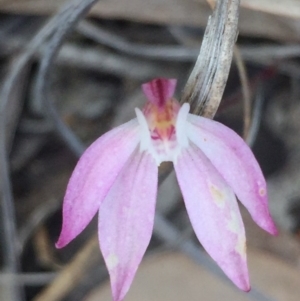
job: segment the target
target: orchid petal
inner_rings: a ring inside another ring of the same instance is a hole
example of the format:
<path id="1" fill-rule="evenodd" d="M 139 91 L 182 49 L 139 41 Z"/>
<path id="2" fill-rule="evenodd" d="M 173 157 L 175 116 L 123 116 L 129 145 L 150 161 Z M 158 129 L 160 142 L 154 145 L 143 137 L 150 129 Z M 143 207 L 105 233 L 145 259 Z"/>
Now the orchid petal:
<path id="1" fill-rule="evenodd" d="M 189 123 L 188 130 L 188 138 L 199 147 L 210 160 L 226 181 L 233 189 L 238 198 L 249 211 L 254 221 L 262 228 L 272 234 L 277 234 L 277 229 L 273 222 L 269 212 L 266 182 L 258 163 L 255 158 L 251 150 L 241 137 L 227 127 L 217 122 L 201 117 L 189 114 L 188 119 Z"/>
<path id="2" fill-rule="evenodd" d="M 177 116 L 176 127 L 176 134 L 178 142 L 181 146 L 182 147 L 187 147 L 188 145 L 188 138 L 186 134 L 187 132 L 187 122 L 186 122 L 188 114 L 189 114 L 190 106 L 188 103 L 184 103 L 180 109 Z"/>
<path id="3" fill-rule="evenodd" d="M 152 156 L 145 152 L 140 152 L 138 149 L 132 156 L 117 178 L 116 181 L 102 204 L 99 213 L 99 238 L 101 250 L 110 274 L 112 290 L 114 301 L 121 301 L 129 289 L 139 265 L 150 241 L 153 228 L 157 190 L 158 168 Z"/>
<path id="4" fill-rule="evenodd" d="M 247 291 L 250 289 L 248 276 L 245 245 L 245 231 L 235 196 L 232 190 L 201 150 L 192 143 L 188 148 L 184 150 L 178 158 L 178 162 L 174 165 L 177 177 L 183 196 L 188 213 L 196 235 L 204 248 L 223 270 L 228 277 L 241 289 Z"/>
<path id="5" fill-rule="evenodd" d="M 161 79 L 156 79 L 142 85 L 142 89 L 148 100 L 154 104 L 158 105 L 159 107 L 163 107 L 166 101 L 170 99 L 174 94 L 176 86 L 177 80 L 175 79 L 167 79 L 159 78 Z"/>
<path id="6" fill-rule="evenodd" d="M 69 181 L 63 205 L 63 224 L 61 233 L 55 247 L 62 248 L 77 236 L 88 224 L 96 213 L 101 203 L 106 196 L 120 171 L 138 144 L 140 134 L 137 120 L 134 119 L 108 132 L 95 141 L 84 153 L 77 164 Z"/>

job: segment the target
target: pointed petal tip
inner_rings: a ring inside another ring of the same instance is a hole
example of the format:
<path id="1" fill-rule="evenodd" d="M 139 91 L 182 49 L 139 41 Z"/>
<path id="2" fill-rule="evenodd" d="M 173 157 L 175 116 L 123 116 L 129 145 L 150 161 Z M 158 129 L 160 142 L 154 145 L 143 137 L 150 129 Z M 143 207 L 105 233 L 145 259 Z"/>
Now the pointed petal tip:
<path id="1" fill-rule="evenodd" d="M 255 221 L 257 224 L 257 225 L 270 234 L 276 236 L 279 234 L 278 230 L 271 216 L 268 213 L 268 216 L 264 218 L 260 217 L 260 219 L 256 219 Z"/>
<path id="2" fill-rule="evenodd" d="M 251 288 L 250 284 L 248 283 L 246 284 L 241 285 L 243 286 L 237 286 L 240 290 L 247 293 L 250 292 Z"/>
<path id="3" fill-rule="evenodd" d="M 123 273 L 123 276 L 117 280 L 116 281 L 112 281 L 113 278 L 111 277 L 111 287 L 113 299 L 113 301 L 123 301 L 123 300 L 125 297 L 130 288 L 132 280 L 128 279 Z M 110 274 L 111 275 L 112 277 L 112 274 Z"/>
<path id="4" fill-rule="evenodd" d="M 122 301 L 122 297 L 121 299 L 119 294 L 114 294 L 114 291 L 113 294 L 113 301 Z"/>
<path id="5" fill-rule="evenodd" d="M 60 236 L 55 244 L 55 247 L 58 249 L 60 249 L 66 246 L 69 242 L 63 239 L 62 236 Z"/>
<path id="6" fill-rule="evenodd" d="M 279 234 L 279 232 L 275 224 L 273 222 L 272 225 L 268 228 L 270 229 L 266 229 L 267 232 L 274 236 L 278 236 Z"/>
<path id="7" fill-rule="evenodd" d="M 233 283 L 237 286 L 237 288 L 245 292 L 249 292 L 251 289 L 249 277 L 248 273 L 247 275 L 242 275 L 234 279 L 232 279 Z"/>
<path id="8" fill-rule="evenodd" d="M 72 233 L 68 232 L 64 226 L 63 227 L 60 234 L 59 239 L 58 237 L 56 244 L 55 242 L 55 247 L 58 249 L 64 248 L 66 246 L 78 235 L 74 236 L 73 237 Z"/>
<path id="9" fill-rule="evenodd" d="M 56 242 L 55 245 L 56 249 L 60 249 L 64 247 L 65 246 L 60 243 L 61 242 Z"/>
<path id="10" fill-rule="evenodd" d="M 234 259 L 235 263 L 230 266 L 226 267 L 230 269 L 224 269 L 220 266 L 228 277 L 235 285 L 240 290 L 245 292 L 249 292 L 251 288 L 250 285 L 250 280 L 247 263 L 246 257 L 244 258 L 239 255 L 241 254 L 236 253 L 237 257 Z"/>
<path id="11" fill-rule="evenodd" d="M 279 232 L 277 228 L 275 228 L 272 233 L 271 231 L 270 234 L 274 236 L 278 236 L 279 234 Z"/>
<path id="12" fill-rule="evenodd" d="M 118 293 L 113 293 L 113 301 L 123 301 L 123 300 L 125 296 L 125 294 L 123 295 L 122 293 L 122 296 L 119 290 Z"/>

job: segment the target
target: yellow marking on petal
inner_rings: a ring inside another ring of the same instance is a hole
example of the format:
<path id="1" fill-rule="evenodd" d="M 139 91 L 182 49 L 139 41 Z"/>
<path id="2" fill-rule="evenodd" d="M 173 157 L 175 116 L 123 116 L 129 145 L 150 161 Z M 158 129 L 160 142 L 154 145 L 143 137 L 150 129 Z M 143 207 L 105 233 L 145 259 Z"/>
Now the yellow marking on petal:
<path id="1" fill-rule="evenodd" d="M 107 267 L 110 269 L 114 269 L 119 263 L 119 259 L 117 255 L 115 254 L 111 254 L 107 257 L 106 261 Z"/>
<path id="2" fill-rule="evenodd" d="M 227 226 L 229 231 L 230 231 L 237 234 L 240 232 L 240 225 L 237 214 L 236 213 L 232 211 L 231 213 L 230 220 L 228 220 Z"/>
<path id="3" fill-rule="evenodd" d="M 225 196 L 223 192 L 214 185 L 210 185 L 209 188 L 210 191 L 214 201 L 220 207 L 224 207 L 225 203 Z"/>
<path id="4" fill-rule="evenodd" d="M 246 245 L 246 241 L 245 237 L 240 237 L 236 245 L 235 249 L 237 253 L 241 255 L 243 259 L 246 259 L 246 249 L 247 249 Z"/>
<path id="5" fill-rule="evenodd" d="M 267 191 L 263 188 L 260 188 L 259 191 L 260 196 L 265 196 L 266 192 Z"/>
<path id="6" fill-rule="evenodd" d="M 238 239 L 237 243 L 235 247 L 235 251 L 242 256 L 243 259 L 246 259 L 246 240 L 244 235 L 241 235 L 240 231 L 241 231 L 240 227 L 240 223 L 238 217 L 238 216 L 235 212 L 231 211 L 230 215 L 231 215 L 230 219 L 227 224 L 228 230 L 238 235 Z"/>

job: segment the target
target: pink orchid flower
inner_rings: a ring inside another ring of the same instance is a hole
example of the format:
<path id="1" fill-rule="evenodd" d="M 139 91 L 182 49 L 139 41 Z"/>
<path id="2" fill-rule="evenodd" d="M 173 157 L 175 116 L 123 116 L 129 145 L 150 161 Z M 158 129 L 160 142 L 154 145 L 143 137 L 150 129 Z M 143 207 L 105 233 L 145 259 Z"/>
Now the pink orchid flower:
<path id="1" fill-rule="evenodd" d="M 173 96 L 177 81 L 173 79 L 156 79 L 141 86 L 148 100 L 143 110 L 136 109 L 136 118 L 108 132 L 95 141 L 85 152 L 79 161 L 69 181 L 63 205 L 63 224 L 61 233 L 56 246 L 60 248 L 65 246 L 83 230 L 99 209 L 99 237 L 100 245 L 110 276 L 114 301 L 121 301 L 129 289 L 139 265 L 150 241 L 153 228 L 158 181 L 158 167 L 162 161 L 172 161 L 183 196 L 187 211 L 197 237 L 204 248 L 233 282 L 241 289 L 246 291 L 250 289 L 246 257 L 245 232 L 237 201 L 236 196 L 248 210 L 256 223 L 262 228 L 272 234 L 276 234 L 277 230 L 269 214 L 265 179 L 257 162 L 249 147 L 245 143 L 235 132 L 218 122 L 195 115 L 189 114 L 189 104 L 185 103 L 182 108 Z"/>

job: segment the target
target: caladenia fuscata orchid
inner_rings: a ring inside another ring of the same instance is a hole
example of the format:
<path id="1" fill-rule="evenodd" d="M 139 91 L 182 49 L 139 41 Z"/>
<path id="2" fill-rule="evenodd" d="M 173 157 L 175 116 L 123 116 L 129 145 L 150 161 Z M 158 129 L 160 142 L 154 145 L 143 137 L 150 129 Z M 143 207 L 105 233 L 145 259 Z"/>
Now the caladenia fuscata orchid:
<path id="1" fill-rule="evenodd" d="M 215 121 L 198 116 L 189 113 L 189 104 L 180 105 L 173 97 L 177 81 L 173 79 L 156 79 L 141 86 L 148 101 L 142 110 L 136 109 L 136 118 L 108 132 L 95 141 L 83 154 L 70 178 L 63 204 L 63 224 L 61 233 L 56 246 L 60 248 L 65 246 L 83 230 L 99 210 L 99 237 L 100 245 L 110 276 L 114 301 L 121 301 L 129 289 L 139 265 L 150 241 L 153 229 L 158 181 L 158 168 L 161 162 L 169 161 L 173 162 L 178 182 L 182 192 L 187 211 L 197 237 L 204 248 L 234 283 L 241 289 L 247 292 L 250 288 L 246 257 L 245 231 L 237 201 L 236 196 L 248 210 L 256 223 L 262 228 L 272 234 L 276 234 L 277 230 L 269 214 L 266 183 L 260 168 L 253 154 L 242 138 L 230 129 Z"/>

